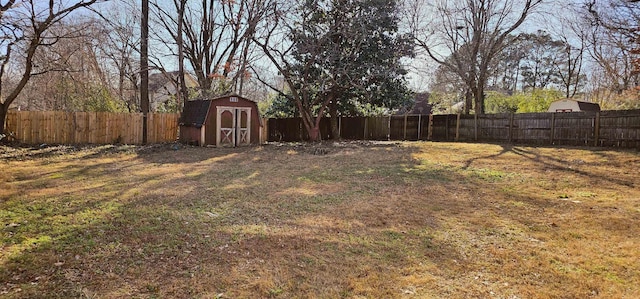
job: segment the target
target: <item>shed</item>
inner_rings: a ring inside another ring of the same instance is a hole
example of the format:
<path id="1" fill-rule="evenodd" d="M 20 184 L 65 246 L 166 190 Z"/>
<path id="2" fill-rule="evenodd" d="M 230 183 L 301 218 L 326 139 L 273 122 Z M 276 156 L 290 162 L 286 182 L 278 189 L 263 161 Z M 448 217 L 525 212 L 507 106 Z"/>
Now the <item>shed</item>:
<path id="1" fill-rule="evenodd" d="M 570 112 L 591 111 L 595 111 L 597 112 L 601 110 L 599 104 L 595 103 L 574 100 L 572 99 L 563 99 L 552 102 L 547 112 Z"/>
<path id="2" fill-rule="evenodd" d="M 261 120 L 256 102 L 237 95 L 229 95 L 211 99 L 202 99 L 185 102 L 184 109 L 180 121 L 180 141 L 184 143 L 196 144 L 202 146 L 210 145 L 221 146 L 239 146 L 253 144 L 259 144 L 261 139 Z"/>

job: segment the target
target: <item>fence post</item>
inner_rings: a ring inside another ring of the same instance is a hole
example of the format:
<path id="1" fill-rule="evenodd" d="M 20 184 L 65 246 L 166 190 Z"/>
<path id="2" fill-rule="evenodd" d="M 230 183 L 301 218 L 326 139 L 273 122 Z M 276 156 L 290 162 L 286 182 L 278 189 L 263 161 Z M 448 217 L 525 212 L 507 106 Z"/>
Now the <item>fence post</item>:
<path id="1" fill-rule="evenodd" d="M 421 140 L 421 130 L 422 114 L 417 115 L 419 116 L 418 126 L 417 128 L 418 132 L 417 135 L 417 139 L 418 141 Z"/>
<path id="2" fill-rule="evenodd" d="M 304 141 L 304 132 L 305 128 L 302 121 L 302 118 L 298 118 L 298 137 L 299 141 Z"/>
<path id="3" fill-rule="evenodd" d="M 457 114 L 456 123 L 456 127 L 455 140 L 456 142 L 459 141 L 459 135 L 460 125 L 461 113 L 459 113 Z"/>
<path id="4" fill-rule="evenodd" d="M 475 141 L 478 141 L 478 115 L 476 112 L 474 115 L 474 137 Z"/>
<path id="5" fill-rule="evenodd" d="M 14 133 L 14 138 L 16 138 L 17 132 L 17 126 L 15 126 L 15 122 L 14 120 L 19 112 L 17 111 L 12 110 L 8 111 L 6 115 L 6 119 L 4 125 L 4 130 L 5 134 L 9 134 Z"/>
<path id="6" fill-rule="evenodd" d="M 363 132 L 364 134 L 363 139 L 366 140 L 368 139 L 368 121 L 369 117 L 365 117 L 364 120 L 364 132 Z"/>
<path id="7" fill-rule="evenodd" d="M 509 143 L 512 143 L 513 139 L 513 128 L 514 114 L 512 113 L 510 114 L 509 123 L 509 129 L 508 133 L 509 137 Z"/>
<path id="8" fill-rule="evenodd" d="M 433 120 L 433 116 L 431 113 L 429 116 L 428 131 L 427 136 L 427 140 L 432 140 L 432 133 L 433 127 L 432 129 Z"/>
<path id="9" fill-rule="evenodd" d="M 451 115 L 446 115 L 445 124 L 445 139 L 446 141 L 450 141 L 449 138 L 449 116 Z"/>
<path id="10" fill-rule="evenodd" d="M 150 112 L 147 115 L 147 124 L 146 128 L 147 132 L 147 144 L 154 144 L 155 142 L 155 138 L 154 129 L 156 121 L 156 118 L 154 113 Z"/>
<path id="11" fill-rule="evenodd" d="M 594 133 L 594 146 L 598 146 L 599 140 L 600 122 L 600 112 L 598 111 L 595 116 Z"/>
<path id="12" fill-rule="evenodd" d="M 342 139 L 342 116 L 339 116 L 338 119 L 338 135 L 340 135 L 336 137 L 339 139 Z"/>
<path id="13" fill-rule="evenodd" d="M 35 119 L 36 121 L 36 126 L 32 127 L 32 132 L 34 133 L 32 136 L 34 143 L 43 143 L 42 140 L 44 139 L 43 136 L 43 131 L 42 127 L 44 123 L 44 112 L 40 111 L 39 111 Z"/>
<path id="14" fill-rule="evenodd" d="M 388 127 L 387 125 L 388 131 L 387 137 L 389 141 L 390 139 L 391 141 L 391 120 L 392 116 L 390 115 L 389 114 Z"/>
<path id="15" fill-rule="evenodd" d="M 407 120 L 408 116 L 406 113 L 404 116 L 403 136 L 403 140 L 406 140 L 407 134 Z"/>
<path id="16" fill-rule="evenodd" d="M 555 126 L 555 117 L 556 113 L 554 112 L 552 112 L 551 115 L 551 125 L 550 140 L 550 144 L 552 145 L 554 144 Z"/>

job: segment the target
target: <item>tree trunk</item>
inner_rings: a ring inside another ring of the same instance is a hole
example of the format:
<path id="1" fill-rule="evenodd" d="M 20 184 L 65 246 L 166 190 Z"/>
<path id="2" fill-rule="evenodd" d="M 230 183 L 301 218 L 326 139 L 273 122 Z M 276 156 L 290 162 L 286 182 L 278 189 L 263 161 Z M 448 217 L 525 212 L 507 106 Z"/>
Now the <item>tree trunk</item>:
<path id="1" fill-rule="evenodd" d="M 121 66 L 118 71 L 119 72 L 118 75 L 118 99 L 124 103 L 127 103 L 124 96 L 124 88 L 125 76 L 124 71 Z M 131 112 L 131 110 L 129 107 L 129 112 Z"/>
<path id="2" fill-rule="evenodd" d="M 320 128 L 317 126 L 313 126 L 315 127 L 310 128 L 308 132 L 309 132 L 310 141 L 314 142 L 319 141 L 320 141 Z"/>
<path id="3" fill-rule="evenodd" d="M 5 103 L 0 103 L 0 134 L 4 134 L 5 132 L 4 128 L 5 130 L 6 119 L 8 112 L 8 105 Z"/>
<path id="4" fill-rule="evenodd" d="M 148 139 L 147 128 L 147 118 L 149 111 L 149 99 L 148 86 L 149 80 L 148 76 L 149 71 L 148 66 L 148 43 L 149 25 L 148 21 L 149 15 L 149 0 L 142 0 L 141 32 L 140 59 L 141 84 L 140 89 L 140 97 L 141 109 L 143 114 L 142 133 L 142 143 L 147 144 Z"/>
<path id="5" fill-rule="evenodd" d="M 320 127 L 319 127 L 321 115 L 320 115 L 315 118 L 311 115 L 301 110 L 300 115 L 302 119 L 303 125 L 306 131 L 309 135 L 309 137 L 310 141 L 314 142 L 316 141 L 320 141 Z"/>
<path id="6" fill-rule="evenodd" d="M 330 123 L 331 133 L 331 137 L 333 140 L 337 140 L 341 139 L 338 120 L 339 116 L 338 115 L 338 109 L 337 104 L 335 100 L 332 100 L 330 104 L 329 103 Z"/>
<path id="7" fill-rule="evenodd" d="M 480 78 L 480 80 L 476 82 L 476 86 L 473 91 L 474 101 L 474 108 L 475 114 L 484 114 L 484 82 L 486 82 L 487 78 Z"/>
<path id="8" fill-rule="evenodd" d="M 484 104 L 483 97 L 484 97 L 482 93 L 479 93 L 475 95 L 475 114 L 484 114 Z"/>
<path id="9" fill-rule="evenodd" d="M 473 94 L 470 88 L 466 88 L 465 95 L 464 114 L 468 115 L 469 113 L 470 115 L 470 110 L 473 104 Z"/>
<path id="10" fill-rule="evenodd" d="M 330 104 L 335 97 L 333 93 L 330 93 L 326 100 L 322 103 L 319 109 L 315 118 L 310 114 L 311 112 L 307 109 L 303 109 L 303 105 L 298 101 L 298 106 L 306 128 L 309 134 L 310 140 L 312 142 L 321 141 L 322 137 L 321 134 L 320 125 L 325 109 L 330 108 Z"/>

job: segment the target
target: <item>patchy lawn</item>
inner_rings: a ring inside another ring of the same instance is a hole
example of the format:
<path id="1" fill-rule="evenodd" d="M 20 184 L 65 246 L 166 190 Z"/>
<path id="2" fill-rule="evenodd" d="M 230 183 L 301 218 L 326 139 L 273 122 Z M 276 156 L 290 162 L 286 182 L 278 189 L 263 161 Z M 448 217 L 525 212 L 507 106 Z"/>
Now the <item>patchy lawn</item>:
<path id="1" fill-rule="evenodd" d="M 640 290 L 640 153 L 631 151 L 441 143 L 352 143 L 314 145 L 274 145 L 235 149 L 192 148 L 173 145 L 145 147 L 110 146 L 79 149 L 71 147 L 32 149 L 0 148 L 0 284 L 0 298 L 454 298 L 639 298 Z"/>

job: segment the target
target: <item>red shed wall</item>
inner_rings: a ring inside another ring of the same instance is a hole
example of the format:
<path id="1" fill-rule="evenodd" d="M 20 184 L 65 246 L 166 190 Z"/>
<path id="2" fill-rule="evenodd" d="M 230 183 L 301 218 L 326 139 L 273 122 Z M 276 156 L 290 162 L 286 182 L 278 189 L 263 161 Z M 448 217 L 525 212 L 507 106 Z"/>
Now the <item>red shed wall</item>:
<path id="1" fill-rule="evenodd" d="M 200 139 L 201 133 L 200 128 L 191 126 L 181 126 L 180 129 L 180 139 L 183 143 L 187 143 L 191 144 L 192 143 L 200 145 Z"/>

